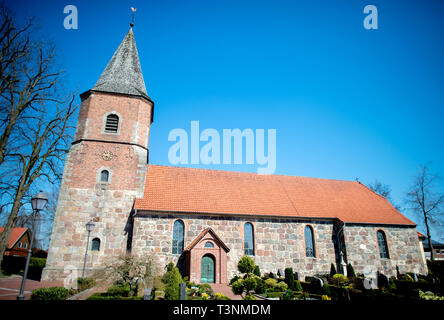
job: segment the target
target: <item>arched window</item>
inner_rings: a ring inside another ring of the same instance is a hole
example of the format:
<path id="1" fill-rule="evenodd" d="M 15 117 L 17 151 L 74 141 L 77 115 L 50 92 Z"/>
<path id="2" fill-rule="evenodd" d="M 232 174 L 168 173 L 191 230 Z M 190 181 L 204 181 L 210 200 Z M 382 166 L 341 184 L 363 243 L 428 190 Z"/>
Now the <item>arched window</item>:
<path id="1" fill-rule="evenodd" d="M 313 231 L 312 227 L 307 225 L 305 228 L 304 233 L 305 239 L 306 257 L 315 257 L 315 247 L 314 240 Z"/>
<path id="2" fill-rule="evenodd" d="M 98 238 L 94 238 L 92 241 L 91 250 L 94 251 L 99 251 L 100 249 L 100 239 Z"/>
<path id="3" fill-rule="evenodd" d="M 254 233 L 253 226 L 251 223 L 247 222 L 244 226 L 244 254 L 247 255 L 254 256 Z"/>
<path id="4" fill-rule="evenodd" d="M 105 170 L 102 170 L 100 176 L 100 181 L 103 182 L 108 182 L 109 180 L 109 171 Z"/>
<path id="5" fill-rule="evenodd" d="M 380 257 L 385 259 L 389 259 L 389 253 L 387 244 L 387 240 L 385 234 L 382 230 L 378 230 L 377 234 L 378 246 L 379 247 Z"/>
<path id="6" fill-rule="evenodd" d="M 105 128 L 105 132 L 108 133 L 116 133 L 118 132 L 119 124 L 119 117 L 115 114 L 109 114 L 106 118 Z"/>
<path id="7" fill-rule="evenodd" d="M 181 254 L 184 248 L 184 225 L 183 221 L 179 220 L 174 221 L 173 230 L 172 252 L 174 254 Z"/>
<path id="8" fill-rule="evenodd" d="M 207 248 L 214 248 L 214 244 L 211 242 L 209 241 L 205 243 L 204 247 Z"/>

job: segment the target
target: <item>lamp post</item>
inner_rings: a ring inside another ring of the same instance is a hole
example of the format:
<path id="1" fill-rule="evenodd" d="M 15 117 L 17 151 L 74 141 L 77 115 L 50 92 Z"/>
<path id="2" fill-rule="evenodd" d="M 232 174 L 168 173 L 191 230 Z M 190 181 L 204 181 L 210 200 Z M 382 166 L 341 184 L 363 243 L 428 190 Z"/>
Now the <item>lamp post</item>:
<path id="1" fill-rule="evenodd" d="M 25 300 L 24 294 L 24 290 L 25 284 L 27 278 L 28 270 L 32 252 L 36 230 L 35 223 L 35 219 L 38 212 L 43 209 L 47 202 L 48 202 L 48 198 L 46 194 L 41 191 L 31 199 L 31 203 L 33 211 L 32 216 L 32 230 L 31 239 L 28 251 L 26 262 L 19 295 L 17 296 L 17 300 Z"/>
<path id="2" fill-rule="evenodd" d="M 85 276 L 86 263 L 87 259 L 87 255 L 89 244 L 90 234 L 94 229 L 95 225 L 91 219 L 86 225 L 86 230 L 88 231 L 88 235 L 86 249 L 85 253 L 83 269 L 82 274 L 82 278 L 86 277 Z"/>

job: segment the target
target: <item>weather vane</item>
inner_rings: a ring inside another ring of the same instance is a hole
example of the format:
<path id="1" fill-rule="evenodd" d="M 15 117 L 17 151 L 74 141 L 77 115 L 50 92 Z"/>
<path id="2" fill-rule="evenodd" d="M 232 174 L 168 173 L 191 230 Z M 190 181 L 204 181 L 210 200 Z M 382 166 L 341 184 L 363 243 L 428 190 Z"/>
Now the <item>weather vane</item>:
<path id="1" fill-rule="evenodd" d="M 132 13 L 132 20 L 130 24 L 131 27 L 135 26 L 134 25 L 134 15 L 137 9 L 133 7 L 131 7 Z"/>

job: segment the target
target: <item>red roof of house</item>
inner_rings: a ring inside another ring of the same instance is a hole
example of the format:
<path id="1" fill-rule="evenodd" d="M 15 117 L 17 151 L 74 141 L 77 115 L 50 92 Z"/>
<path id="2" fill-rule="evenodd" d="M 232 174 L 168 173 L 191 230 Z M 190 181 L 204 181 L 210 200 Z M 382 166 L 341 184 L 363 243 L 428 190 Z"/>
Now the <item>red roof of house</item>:
<path id="1" fill-rule="evenodd" d="M 27 228 L 13 228 L 10 238 L 9 237 L 8 248 L 6 249 L 11 249 L 14 245 L 23 235 L 27 230 Z M 5 228 L 4 227 L 0 227 L 0 233 L 2 233 L 3 232 Z"/>
<path id="2" fill-rule="evenodd" d="M 264 216 L 338 219 L 350 223 L 372 223 L 377 224 L 416 225 L 412 221 L 405 217 L 384 198 L 371 190 L 359 182 L 277 175 L 262 175 L 250 173 L 153 165 L 148 165 L 144 195 L 142 199 L 136 199 L 135 206 L 136 210 L 196 213 L 230 214 Z"/>

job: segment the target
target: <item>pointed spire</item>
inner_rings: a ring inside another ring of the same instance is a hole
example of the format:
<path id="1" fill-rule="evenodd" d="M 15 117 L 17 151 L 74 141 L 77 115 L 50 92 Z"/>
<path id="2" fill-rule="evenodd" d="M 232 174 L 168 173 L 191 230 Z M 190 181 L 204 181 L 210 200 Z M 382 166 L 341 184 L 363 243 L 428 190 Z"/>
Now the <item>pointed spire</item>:
<path id="1" fill-rule="evenodd" d="M 135 95 L 141 96 L 149 99 L 147 93 L 141 69 L 133 32 L 131 27 L 130 29 L 111 59 L 102 74 L 100 78 L 92 89 L 92 90 L 97 91 Z"/>

